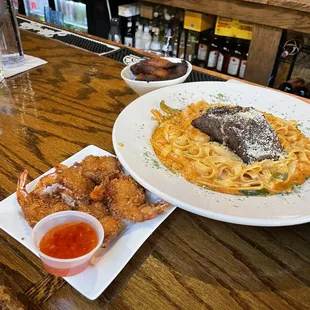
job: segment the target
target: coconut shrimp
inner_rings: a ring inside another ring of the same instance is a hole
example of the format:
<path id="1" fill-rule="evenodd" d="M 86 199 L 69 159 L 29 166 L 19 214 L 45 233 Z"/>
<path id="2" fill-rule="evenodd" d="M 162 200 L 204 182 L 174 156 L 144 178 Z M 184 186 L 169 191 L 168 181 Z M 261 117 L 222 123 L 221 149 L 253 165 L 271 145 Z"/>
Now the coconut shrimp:
<path id="1" fill-rule="evenodd" d="M 69 198 L 73 203 L 77 205 L 81 203 L 89 202 L 89 196 L 95 186 L 92 180 L 82 175 L 80 167 L 76 165 L 69 167 L 60 164 L 55 166 L 55 172 L 42 177 L 36 186 L 33 192 L 41 192 L 48 187 L 53 185 L 58 184 L 62 186 L 61 188 L 57 188 L 56 192 L 61 195 L 65 198 Z"/>
<path id="2" fill-rule="evenodd" d="M 24 216 L 28 223 L 32 227 L 39 221 L 46 216 L 56 212 L 70 210 L 70 206 L 65 203 L 59 195 L 52 194 L 52 195 L 45 194 L 41 194 L 38 189 L 35 191 L 28 193 L 26 189 L 27 178 L 28 176 L 28 171 L 26 170 L 19 175 L 17 186 L 17 198 L 18 202 L 21 207 Z"/>
<path id="3" fill-rule="evenodd" d="M 105 178 L 111 179 L 116 177 L 121 170 L 121 166 L 117 158 L 112 156 L 95 156 L 91 155 L 86 157 L 85 157 L 81 163 L 77 164 L 80 168 L 83 176 L 91 179 L 95 184 L 99 185 Z"/>
<path id="4" fill-rule="evenodd" d="M 77 208 L 78 211 L 84 212 L 89 214 L 93 216 L 98 219 L 99 223 L 100 222 L 104 229 L 104 240 L 102 246 L 104 247 L 108 245 L 124 228 L 124 226 L 121 220 L 110 214 L 110 212 L 105 205 L 101 202 L 94 202 L 88 205 L 82 205 Z"/>
<path id="5" fill-rule="evenodd" d="M 121 173 L 118 177 L 112 180 L 105 180 L 101 185 L 97 186 L 91 194 L 92 199 L 97 200 L 103 199 L 107 204 L 112 214 L 121 219 L 133 222 L 139 222 L 151 219 L 164 212 L 171 204 L 161 201 L 149 205 L 146 201 L 146 197 L 144 188 L 137 184 L 131 177 Z"/>
<path id="6" fill-rule="evenodd" d="M 65 193 L 69 196 L 74 200 L 88 200 L 91 193 L 95 186 L 91 179 L 83 175 L 81 170 L 79 166 L 75 165 L 70 167 L 63 165 L 58 165 L 55 167 L 56 171 L 56 181 L 66 189 Z"/>

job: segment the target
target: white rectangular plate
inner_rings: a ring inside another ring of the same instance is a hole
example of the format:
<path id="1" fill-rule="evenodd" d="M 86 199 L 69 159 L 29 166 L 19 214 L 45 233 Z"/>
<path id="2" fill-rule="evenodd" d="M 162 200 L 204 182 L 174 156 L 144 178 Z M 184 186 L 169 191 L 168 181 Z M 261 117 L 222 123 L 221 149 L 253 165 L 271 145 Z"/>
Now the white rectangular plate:
<path id="1" fill-rule="evenodd" d="M 111 245 L 99 254 L 95 264 L 88 267 L 85 271 L 78 275 L 64 279 L 86 297 L 92 300 L 96 299 L 107 287 L 125 266 L 138 249 L 155 230 L 173 211 L 176 207 L 171 207 L 164 213 L 151 220 L 140 223 L 130 224 Z M 16 192 L 12 195 L 0 202 L 0 228 L 26 247 L 36 255 L 39 256 L 32 243 L 31 236 L 32 230 L 24 218 L 16 198 Z M 106 156 L 113 155 L 95 146 L 91 145 L 78 152 L 63 162 L 66 165 L 71 165 L 76 162 L 80 162 L 83 158 L 89 155 Z M 42 176 L 40 176 L 29 184 L 27 188 L 30 192 Z M 158 197 L 148 192 L 148 199 L 150 203 L 158 200 Z M 53 168 L 45 174 L 53 172 Z"/>

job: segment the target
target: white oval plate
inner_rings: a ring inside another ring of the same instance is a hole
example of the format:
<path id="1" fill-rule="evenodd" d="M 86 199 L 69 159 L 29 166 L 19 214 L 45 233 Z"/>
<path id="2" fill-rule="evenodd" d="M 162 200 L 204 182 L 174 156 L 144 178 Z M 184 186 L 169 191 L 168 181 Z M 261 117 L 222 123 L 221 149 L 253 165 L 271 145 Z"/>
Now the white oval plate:
<path id="1" fill-rule="evenodd" d="M 135 100 L 123 110 L 114 124 L 113 133 L 113 142 L 115 151 L 122 164 L 139 183 L 150 191 L 169 202 L 192 213 L 218 220 L 233 223 L 257 226 L 285 226 L 310 222 L 310 184 L 309 180 L 299 189 L 288 195 L 277 195 L 265 197 L 248 197 L 231 195 L 214 192 L 195 185 L 172 173 L 161 164 L 157 158 L 150 143 L 150 139 L 157 124 L 152 117 L 151 109 L 159 109 L 160 100 L 165 100 L 166 104 L 174 108 L 185 109 L 190 103 L 197 102 L 202 99 L 212 103 L 220 102 L 230 104 L 237 104 L 241 106 L 251 106 L 283 118 L 297 120 L 303 133 L 310 137 L 310 106 L 304 102 L 280 92 L 239 83 L 209 82 L 198 82 L 172 86 L 151 92 Z"/>

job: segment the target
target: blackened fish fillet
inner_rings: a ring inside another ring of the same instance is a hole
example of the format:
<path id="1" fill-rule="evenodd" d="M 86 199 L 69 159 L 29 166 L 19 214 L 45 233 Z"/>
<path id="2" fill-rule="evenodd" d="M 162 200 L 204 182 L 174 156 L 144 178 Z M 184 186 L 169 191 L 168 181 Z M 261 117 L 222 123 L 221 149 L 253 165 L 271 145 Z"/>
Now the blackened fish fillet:
<path id="1" fill-rule="evenodd" d="M 192 121 L 193 126 L 211 137 L 218 142 L 227 146 L 241 158 L 247 164 L 261 161 L 267 159 L 278 160 L 283 153 L 277 134 L 267 121 L 263 114 L 253 108 L 249 108 L 222 106 L 217 106 L 209 109 L 200 117 Z"/>

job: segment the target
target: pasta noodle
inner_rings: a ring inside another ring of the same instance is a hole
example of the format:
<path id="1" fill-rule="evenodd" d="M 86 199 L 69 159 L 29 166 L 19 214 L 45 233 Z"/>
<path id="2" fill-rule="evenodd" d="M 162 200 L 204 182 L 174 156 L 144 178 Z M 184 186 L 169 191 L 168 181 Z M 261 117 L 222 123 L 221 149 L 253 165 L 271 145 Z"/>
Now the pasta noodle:
<path id="1" fill-rule="evenodd" d="M 264 112 L 262 112 L 278 136 L 285 153 L 279 160 L 265 160 L 246 165 L 238 156 L 223 145 L 210 140 L 210 137 L 192 126 L 191 122 L 213 105 L 201 101 L 196 104 L 192 104 L 178 113 L 169 111 L 169 107 L 165 109 L 166 115 L 156 110 L 151 111 L 158 123 L 151 139 L 151 143 L 158 158 L 171 171 L 179 174 L 189 181 L 196 184 L 219 192 L 240 195 L 266 195 L 292 191 L 293 187 L 303 183 L 310 175 L 310 139 L 303 135 L 297 127 L 296 121 L 288 121 Z M 161 104 L 162 110 L 165 105 Z"/>

